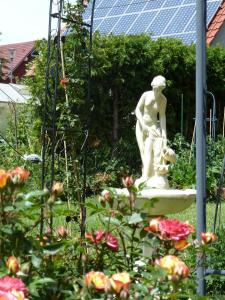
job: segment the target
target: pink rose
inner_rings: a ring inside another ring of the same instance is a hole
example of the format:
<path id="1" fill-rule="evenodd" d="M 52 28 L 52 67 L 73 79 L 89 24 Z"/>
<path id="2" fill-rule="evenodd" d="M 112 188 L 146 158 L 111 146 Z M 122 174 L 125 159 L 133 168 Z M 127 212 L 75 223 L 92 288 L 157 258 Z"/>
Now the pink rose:
<path id="1" fill-rule="evenodd" d="M 86 233 L 85 237 L 91 241 L 91 242 L 96 244 L 100 243 L 104 236 L 105 236 L 105 232 L 101 230 L 96 230 L 94 234 L 88 233 Z"/>
<path id="2" fill-rule="evenodd" d="M 114 251 L 118 251 L 118 247 L 119 247 L 117 238 L 110 233 L 106 233 L 105 236 L 106 240 L 106 244 L 108 247 L 110 249 Z"/>
<path id="3" fill-rule="evenodd" d="M 165 219 L 160 221 L 159 228 L 161 238 L 176 241 L 185 240 L 188 236 L 189 234 L 193 232 L 193 228 L 190 224 L 181 222 L 179 220 L 173 219 Z"/>
<path id="4" fill-rule="evenodd" d="M 0 278 L 0 292 L 1 294 L 10 292 L 11 293 L 14 291 L 21 292 L 25 295 L 27 295 L 28 291 L 22 280 L 20 279 L 8 276 L 7 276 Z"/>

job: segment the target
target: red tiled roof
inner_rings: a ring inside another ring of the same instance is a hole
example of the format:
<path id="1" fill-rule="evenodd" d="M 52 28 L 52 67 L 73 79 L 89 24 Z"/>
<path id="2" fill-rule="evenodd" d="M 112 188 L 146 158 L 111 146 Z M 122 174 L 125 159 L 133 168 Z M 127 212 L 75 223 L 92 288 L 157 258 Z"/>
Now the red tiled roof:
<path id="1" fill-rule="evenodd" d="M 223 0 L 217 11 L 211 21 L 208 26 L 208 28 L 206 36 L 206 42 L 209 46 L 210 45 L 224 23 L 225 21 L 225 0 Z"/>
<path id="2" fill-rule="evenodd" d="M 9 49 L 15 49 L 15 53 L 13 61 L 12 70 L 12 71 L 16 70 L 18 66 L 26 60 L 26 58 L 34 49 L 35 41 L 28 41 L 30 42 L 16 43 L 14 44 L 0 45 L 0 58 L 4 60 L 2 72 L 3 72 L 7 78 L 9 73 L 10 68 L 9 55 Z"/>

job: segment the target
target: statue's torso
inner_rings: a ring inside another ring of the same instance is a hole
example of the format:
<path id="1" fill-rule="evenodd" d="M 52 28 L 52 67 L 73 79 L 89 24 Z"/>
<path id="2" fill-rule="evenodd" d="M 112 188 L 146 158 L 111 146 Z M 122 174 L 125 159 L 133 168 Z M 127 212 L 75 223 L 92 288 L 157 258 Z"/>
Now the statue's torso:
<path id="1" fill-rule="evenodd" d="M 146 125 L 149 126 L 157 125 L 158 121 L 158 115 L 160 112 L 162 108 L 162 105 L 164 105 L 165 99 L 165 98 L 162 94 L 160 95 L 156 98 L 153 92 L 151 91 L 145 93 L 144 107 L 143 110 L 143 118 Z"/>

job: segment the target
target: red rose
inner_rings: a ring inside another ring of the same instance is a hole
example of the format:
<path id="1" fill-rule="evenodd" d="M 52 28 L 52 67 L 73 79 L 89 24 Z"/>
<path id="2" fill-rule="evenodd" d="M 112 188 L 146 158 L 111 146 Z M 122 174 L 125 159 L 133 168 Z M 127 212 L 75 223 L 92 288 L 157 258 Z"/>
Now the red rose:
<path id="1" fill-rule="evenodd" d="M 185 240 L 188 236 L 189 234 L 193 232 L 193 228 L 190 224 L 181 222 L 179 220 L 173 219 L 165 219 L 161 221 L 160 222 L 159 227 L 160 235 L 162 239 L 166 239 L 176 241 Z"/>
<path id="2" fill-rule="evenodd" d="M 106 233 L 105 236 L 106 240 L 106 244 L 108 247 L 110 249 L 114 251 L 118 251 L 118 242 L 117 238 L 110 233 Z"/>

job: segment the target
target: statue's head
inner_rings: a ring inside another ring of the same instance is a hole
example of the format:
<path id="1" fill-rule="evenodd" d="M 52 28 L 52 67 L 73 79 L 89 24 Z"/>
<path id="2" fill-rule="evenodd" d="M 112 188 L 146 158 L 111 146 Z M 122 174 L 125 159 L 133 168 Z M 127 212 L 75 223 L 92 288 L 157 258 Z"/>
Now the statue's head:
<path id="1" fill-rule="evenodd" d="M 161 87 L 165 88 L 166 86 L 166 80 L 163 76 L 159 75 L 155 77 L 154 77 L 151 83 L 151 85 L 153 88 L 156 87 Z"/>

